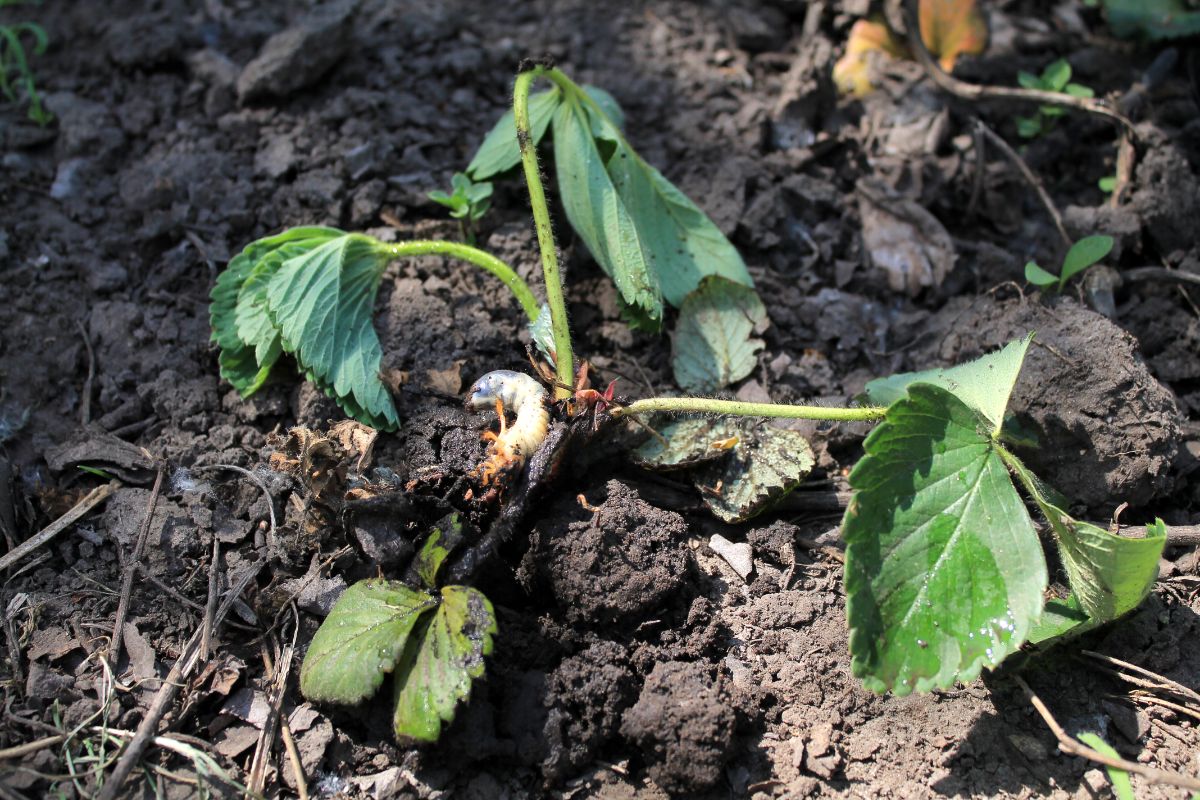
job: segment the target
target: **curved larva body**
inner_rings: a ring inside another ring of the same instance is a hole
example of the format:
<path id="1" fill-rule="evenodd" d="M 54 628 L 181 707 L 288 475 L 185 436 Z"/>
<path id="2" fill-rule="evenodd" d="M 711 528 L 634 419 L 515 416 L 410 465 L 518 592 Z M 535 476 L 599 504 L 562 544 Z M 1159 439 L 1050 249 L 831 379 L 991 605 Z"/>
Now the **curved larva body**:
<path id="1" fill-rule="evenodd" d="M 496 434 L 489 432 L 484 434 L 492 443 L 490 456 L 478 470 L 485 484 L 499 473 L 520 467 L 540 446 L 547 434 L 549 417 L 546 405 L 547 391 L 537 380 L 526 374 L 508 370 L 497 370 L 484 375 L 471 386 L 466 403 L 468 409 L 481 410 L 495 408 L 500 416 L 500 432 Z M 507 425 L 503 409 L 515 410 L 517 420 L 511 425 Z"/>

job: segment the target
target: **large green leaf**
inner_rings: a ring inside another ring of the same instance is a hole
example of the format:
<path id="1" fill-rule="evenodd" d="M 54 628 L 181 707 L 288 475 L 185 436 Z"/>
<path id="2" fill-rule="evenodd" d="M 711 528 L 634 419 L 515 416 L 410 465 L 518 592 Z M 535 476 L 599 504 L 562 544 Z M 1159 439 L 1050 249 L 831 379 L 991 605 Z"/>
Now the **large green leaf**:
<path id="1" fill-rule="evenodd" d="M 709 276 L 683 301 L 673 343 L 673 369 L 676 382 L 685 391 L 700 393 L 714 392 L 746 377 L 755 368 L 757 355 L 765 343 L 751 335 L 767 325 L 766 309 L 753 289 L 719 276 Z"/>
<path id="2" fill-rule="evenodd" d="M 242 340 L 237 333 L 236 310 L 239 293 L 254 265 L 250 258 L 243 252 L 234 257 L 226 268 L 218 276 L 210 295 L 210 322 L 212 329 L 211 340 L 220 347 L 219 366 L 221 376 L 244 396 L 265 381 L 269 368 L 260 371 L 255 355 L 255 349 Z"/>
<path id="3" fill-rule="evenodd" d="M 620 198 L 607 171 L 591 129 L 591 117 L 579 96 L 571 96 L 562 102 L 555 113 L 554 125 L 556 170 L 563 206 L 570 223 L 601 267 L 612 277 L 625 304 L 633 307 L 656 324 L 662 319 L 662 297 L 656 278 L 647 262 L 637 224 Z"/>
<path id="4" fill-rule="evenodd" d="M 379 375 L 383 353 L 372 323 L 374 302 L 379 283 L 390 257 L 371 237 L 346 233 L 282 264 L 267 290 L 268 311 L 280 334 L 284 350 L 294 354 L 299 364 L 355 418 L 378 429 L 393 430 L 400 424 L 394 404 Z"/>
<path id="5" fill-rule="evenodd" d="M 513 111 L 509 108 L 499 120 L 485 138 L 466 170 L 467 174 L 475 181 L 480 181 L 513 168 L 520 163 L 520 153 Z M 560 89 L 553 88 L 546 91 L 531 94 L 529 98 L 529 109 L 531 136 L 535 145 L 540 142 L 549 126 L 561 99 Z"/>
<path id="6" fill-rule="evenodd" d="M 678 308 L 688 295 L 696 290 L 704 276 L 719 275 L 747 287 L 753 287 L 753 282 L 739 253 L 726 237 L 696 204 L 635 152 L 622 137 L 617 136 L 615 149 L 607 164 L 607 170 L 624 205 L 637 224 L 642 245 L 666 301 Z M 597 120 L 593 126 L 609 127 L 609 123 Z M 608 131 L 604 138 L 610 138 L 617 131 Z"/>
<path id="7" fill-rule="evenodd" d="M 917 382 L 933 384 L 948 390 L 970 407 L 982 414 L 991 425 L 991 435 L 997 434 L 1001 427 L 1011 392 L 1034 334 L 1031 332 L 1023 338 L 1009 343 L 1003 348 L 973 361 L 952 367 L 899 374 L 869 382 L 864 389 L 868 398 L 873 405 L 888 406 L 902 397 L 908 386 Z"/>
<path id="8" fill-rule="evenodd" d="M 395 699 L 394 728 L 399 739 L 432 742 L 439 738 L 442 722 L 451 722 L 458 702 L 469 695 L 472 681 L 483 674 L 485 667 L 483 658 L 492 651 L 492 637 L 497 631 L 494 612 L 488 599 L 477 590 L 460 585 L 441 589 L 441 603 L 436 612 L 429 617 L 421 635 L 409 643 L 395 676 Z"/>
<path id="9" fill-rule="evenodd" d="M 889 408 L 885 421 L 866 438 L 865 455 L 851 472 L 850 484 L 857 491 L 844 517 L 843 531 L 847 546 L 845 571 L 852 669 L 872 691 L 924 691 L 975 678 L 984 666 L 994 667 L 1023 643 L 1042 610 L 1047 570 L 1036 532 L 992 438 L 993 421 L 938 385 L 915 383 Z M 1006 397 L 1012 382 L 996 388 Z"/>
<path id="10" fill-rule="evenodd" d="M 301 669 L 300 689 L 309 700 L 355 704 L 374 694 L 382 683 L 384 675 L 394 669 L 419 618 L 439 602 L 433 595 L 413 590 L 401 583 L 381 580 L 368 580 L 354 584 L 342 594 L 312 640 Z"/>

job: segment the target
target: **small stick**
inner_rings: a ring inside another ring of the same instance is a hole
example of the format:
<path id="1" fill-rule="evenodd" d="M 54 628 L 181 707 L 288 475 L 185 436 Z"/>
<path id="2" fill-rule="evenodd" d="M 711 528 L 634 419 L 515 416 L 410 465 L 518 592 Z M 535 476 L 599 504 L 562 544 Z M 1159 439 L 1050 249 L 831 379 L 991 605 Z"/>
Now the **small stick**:
<path id="1" fill-rule="evenodd" d="M 1083 655 L 1117 668 L 1124 669 L 1141 675 L 1154 681 L 1154 688 L 1166 690 L 1200 704 L 1200 694 L 1184 685 L 1135 664 L 1089 650 L 1080 650 Z"/>
<path id="2" fill-rule="evenodd" d="M 0 558 L 0 572 L 5 571 L 35 550 L 50 541 L 82 518 L 94 508 L 109 497 L 123 484 L 115 479 L 105 485 L 94 489 L 74 506 L 71 510 L 29 539 L 23 542 Z"/>
<path id="3" fill-rule="evenodd" d="M 218 581 L 220 558 L 219 540 L 214 531 L 213 540 L 212 557 L 209 570 L 208 593 L 208 598 L 203 619 L 200 658 L 201 661 L 206 661 L 211 653 L 213 630 L 213 621 L 215 617 L 216 607 L 219 595 L 218 590 Z"/>
<path id="4" fill-rule="evenodd" d="M 97 796 L 95 800 L 115 800 L 124 782 L 132 772 L 147 748 L 155 738 L 155 732 L 182 685 L 183 679 L 190 675 L 198 662 L 199 649 L 202 629 L 198 628 L 191 637 L 160 687 L 128 746 Z M 259 561 L 246 571 L 225 596 L 217 611 L 213 625 L 218 627 L 240 594 L 261 569 L 265 562 Z"/>
<path id="5" fill-rule="evenodd" d="M 83 385 L 81 405 L 81 425 L 86 426 L 91 422 L 91 398 L 96 369 L 96 360 L 94 350 L 87 332 L 83 324 L 76 319 L 76 325 L 85 345 L 88 356 L 88 371 Z"/>
<path id="6" fill-rule="evenodd" d="M 1200 275 L 1182 270 L 1170 269 L 1162 267 L 1147 266 L 1124 270 L 1120 274 L 1123 280 L 1129 282 L 1164 281 L 1182 283 L 1200 284 Z"/>
<path id="7" fill-rule="evenodd" d="M 977 129 L 1013 163 L 1034 190 L 1043 205 L 1052 219 L 1056 228 L 1067 247 L 1072 244 L 1072 240 L 1066 230 L 1061 216 L 1049 195 L 1044 188 L 1041 182 L 1028 166 L 1022 157 L 1001 137 L 980 120 L 975 119 Z"/>
<path id="8" fill-rule="evenodd" d="M 1096 763 L 1141 775 L 1152 782 L 1182 787 L 1194 791 L 1200 790 L 1200 780 L 1189 776 L 1162 770 L 1124 759 L 1111 757 L 1097 751 L 1067 734 L 1042 701 L 1020 675 L 1013 675 L 1014 679 L 1021 687 L 1026 697 L 1038 712 L 1058 743 L 1060 751 L 1067 755 L 1082 757 Z"/>
<path id="9" fill-rule="evenodd" d="M 966 213 L 968 219 L 974 218 L 984 187 L 986 175 L 986 145 L 984 136 L 981 126 L 977 124 L 972 129 L 975 157 L 975 172 L 974 179 Z"/>
<path id="10" fill-rule="evenodd" d="M 67 738 L 67 734 L 58 734 L 0 750 L 0 760 L 16 759 L 39 751 L 47 747 L 55 745 L 61 742 Z"/>
<path id="11" fill-rule="evenodd" d="M 920 28 L 914 2 L 910 0 L 903 5 L 907 40 L 910 50 L 934 83 L 945 91 L 961 98 L 973 101 L 984 99 L 1005 99 L 1052 105 L 1081 110 L 1114 120 L 1123 125 L 1130 136 L 1134 135 L 1133 123 L 1104 100 L 1078 97 L 1064 93 L 1015 87 L 978 85 L 960 80 L 943 71 L 930 54 L 920 34 Z"/>
<path id="12" fill-rule="evenodd" d="M 114 621 L 114 627 L 108 655 L 110 664 L 115 668 L 119 661 L 122 646 L 123 626 L 125 622 L 131 597 L 133 581 L 137 571 L 137 564 L 141 561 L 155 509 L 161 490 L 164 474 L 164 466 L 160 464 L 147 506 L 145 516 L 136 541 L 134 551 L 130 559 L 123 564 L 124 572 L 121 593 Z"/>

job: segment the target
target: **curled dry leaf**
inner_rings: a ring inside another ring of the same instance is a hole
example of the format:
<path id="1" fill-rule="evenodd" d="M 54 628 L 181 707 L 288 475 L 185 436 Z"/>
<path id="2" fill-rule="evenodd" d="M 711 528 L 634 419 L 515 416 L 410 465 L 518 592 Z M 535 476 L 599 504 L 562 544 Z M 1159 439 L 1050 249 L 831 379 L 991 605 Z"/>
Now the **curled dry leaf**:
<path id="1" fill-rule="evenodd" d="M 956 254 L 952 239 L 937 218 L 913 200 L 896 194 L 879 181 L 868 178 L 859 181 L 857 188 L 864 246 L 873 265 L 885 272 L 890 288 L 914 296 L 923 289 L 938 287 L 955 264 Z"/>

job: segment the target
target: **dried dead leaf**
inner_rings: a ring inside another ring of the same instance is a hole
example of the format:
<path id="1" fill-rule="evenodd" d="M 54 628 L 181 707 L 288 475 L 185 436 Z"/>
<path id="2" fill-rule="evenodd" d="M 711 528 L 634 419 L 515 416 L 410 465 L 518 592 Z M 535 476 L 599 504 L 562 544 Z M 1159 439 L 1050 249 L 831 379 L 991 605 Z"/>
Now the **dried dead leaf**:
<path id="1" fill-rule="evenodd" d="M 858 181 L 857 189 L 864 244 L 873 266 L 884 272 L 891 289 L 915 296 L 923 289 L 939 286 L 953 267 L 956 255 L 952 239 L 938 219 L 914 200 L 896 194 L 879 181 L 867 178 Z"/>
<path id="2" fill-rule="evenodd" d="M 893 34 L 883 21 L 872 19 L 860 19 L 852 26 L 843 56 L 834 64 L 833 77 L 836 85 L 842 93 L 862 98 L 874 88 L 871 78 L 871 59 L 877 57 L 907 57 L 907 49 L 902 41 Z"/>
<path id="3" fill-rule="evenodd" d="M 952 71 L 958 56 L 962 54 L 976 55 L 982 53 L 987 46 L 988 32 L 986 21 L 974 0 L 919 0 L 919 22 L 922 39 L 931 53 L 937 57 L 943 70 Z"/>
<path id="4" fill-rule="evenodd" d="M 354 471 L 361 474 L 369 468 L 373 453 L 373 448 L 379 435 L 377 430 L 352 420 L 345 420 L 334 425 L 329 432 L 329 436 L 340 444 L 344 451 L 351 456 L 357 455 Z"/>
<path id="5" fill-rule="evenodd" d="M 455 397 L 462 391 L 462 380 L 461 371 L 465 362 L 457 359 L 450 367 L 441 370 L 431 369 L 425 372 L 423 384 L 428 389 L 434 392 Z"/>
<path id="6" fill-rule="evenodd" d="M 33 661 L 48 655 L 51 661 L 56 660 L 71 651 L 82 646 L 77 639 L 63 627 L 49 627 L 34 631 L 27 652 L 28 661 Z"/>

